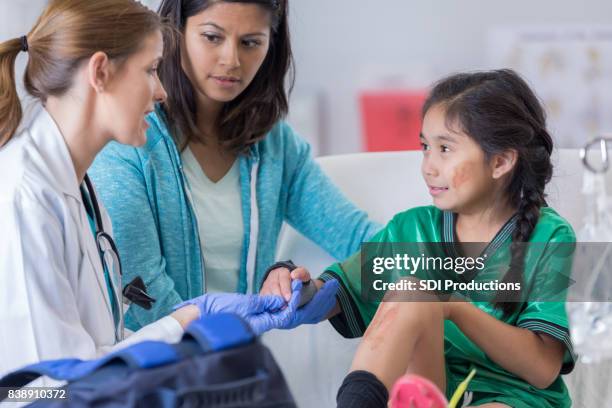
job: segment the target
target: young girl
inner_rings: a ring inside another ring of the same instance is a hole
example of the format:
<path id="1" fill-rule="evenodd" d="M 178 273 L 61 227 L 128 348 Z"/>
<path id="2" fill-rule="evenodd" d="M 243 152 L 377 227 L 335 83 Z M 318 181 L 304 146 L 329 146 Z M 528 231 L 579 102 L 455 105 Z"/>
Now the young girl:
<path id="1" fill-rule="evenodd" d="M 518 284 L 524 289 L 518 293 L 499 292 L 488 302 L 406 302 L 394 301 L 372 302 L 362 297 L 362 286 L 366 280 L 354 257 L 341 264 L 335 264 L 321 275 L 322 282 L 336 277 L 341 283 L 337 305 L 330 322 L 345 337 L 364 336 L 353 361 L 351 369 L 338 393 L 338 407 L 386 407 L 387 392 L 398 378 L 406 373 L 418 374 L 431 380 L 449 396 L 474 367 L 478 370 L 468 389 L 472 394 L 469 406 L 526 408 L 531 407 L 569 407 L 571 402 L 560 375 L 571 372 L 574 362 L 564 303 L 554 296 L 554 288 L 563 287 L 565 275 L 554 272 L 568 267 L 569 258 L 557 257 L 557 248 L 576 241 L 571 226 L 545 203 L 544 187 L 552 175 L 551 155 L 553 143 L 546 129 L 544 112 L 537 99 L 524 81 L 511 70 L 454 75 L 439 82 L 434 88 L 424 106 L 421 139 L 424 153 L 422 172 L 435 206 L 413 208 L 397 215 L 372 241 L 377 242 L 428 242 L 457 247 L 459 243 L 474 242 L 488 243 L 485 253 L 507 250 L 509 270 L 499 282 Z M 456 277 L 455 271 L 447 271 L 449 280 Z"/>
<path id="2" fill-rule="evenodd" d="M 286 221 L 338 259 L 342 259 L 357 251 L 361 243 L 381 228 L 348 201 L 324 174 L 312 158 L 309 145 L 282 120 L 288 109 L 286 78 L 292 64 L 286 0 L 163 0 L 158 12 L 182 34 L 160 65 L 160 77 L 168 92 L 168 100 L 148 117 L 147 143 L 140 149 L 111 143 L 94 163 L 92 176 L 116 225 L 115 232 L 129 279 L 141 275 L 156 301 L 151 310 L 130 308 L 127 318 L 128 327 L 137 328 L 167 314 L 176 303 L 204 292 L 254 292 L 261 286 L 266 267 L 273 262 L 281 225 Z M 291 292 L 289 274 L 285 268 L 270 275 L 269 280 L 288 301 Z"/>

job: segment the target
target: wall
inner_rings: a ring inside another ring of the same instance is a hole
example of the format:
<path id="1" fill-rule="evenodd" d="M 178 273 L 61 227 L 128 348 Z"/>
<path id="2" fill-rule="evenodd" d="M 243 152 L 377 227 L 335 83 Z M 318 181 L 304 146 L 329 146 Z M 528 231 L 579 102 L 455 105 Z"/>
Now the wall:
<path id="1" fill-rule="evenodd" d="M 301 132 L 316 145 L 318 153 L 329 154 L 361 151 L 361 131 L 357 99 L 359 90 L 381 84 L 375 78 L 390 76 L 409 86 L 425 86 L 444 74 L 457 70 L 486 68 L 486 33 L 489 28 L 518 24 L 611 23 L 612 4 L 609 0 L 561 1 L 549 0 L 504 2 L 481 0 L 442 0 L 417 2 L 402 0 L 290 0 L 292 35 L 297 68 L 297 79 L 292 99 L 296 113 L 292 121 Z M 9 38 L 24 34 L 28 30 L 45 3 L 43 0 L 0 0 L 0 38 Z M 155 7 L 160 0 L 149 0 L 144 2 Z M 17 66 L 22 67 L 25 56 L 21 54 Z"/>
<path id="2" fill-rule="evenodd" d="M 612 23 L 612 2 L 605 0 L 568 1 L 540 0 L 535 1 L 519 0 L 508 2 L 480 0 L 455 1 L 451 0 L 421 1 L 391 0 L 370 1 L 362 0 L 293 0 L 291 4 L 293 44 L 298 68 L 294 98 L 315 93 L 323 94 L 328 108 L 324 121 L 325 153 L 357 152 L 361 149 L 357 96 L 360 87 L 371 82 L 372 75 L 378 73 L 408 73 L 403 82 L 418 85 L 428 84 L 434 79 L 456 70 L 486 68 L 486 33 L 489 28 L 506 25 L 576 23 Z"/>

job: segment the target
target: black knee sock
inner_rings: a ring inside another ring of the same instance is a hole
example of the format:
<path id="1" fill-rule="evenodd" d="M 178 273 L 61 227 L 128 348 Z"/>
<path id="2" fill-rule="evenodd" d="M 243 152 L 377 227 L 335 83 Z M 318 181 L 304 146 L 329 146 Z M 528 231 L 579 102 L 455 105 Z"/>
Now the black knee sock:
<path id="1" fill-rule="evenodd" d="M 376 376 L 369 372 L 365 371 L 355 371 L 348 374 L 344 380 L 338 391 L 337 398 L 337 408 L 352 408 L 356 407 L 363 408 L 387 408 L 388 392 L 385 386 Z"/>

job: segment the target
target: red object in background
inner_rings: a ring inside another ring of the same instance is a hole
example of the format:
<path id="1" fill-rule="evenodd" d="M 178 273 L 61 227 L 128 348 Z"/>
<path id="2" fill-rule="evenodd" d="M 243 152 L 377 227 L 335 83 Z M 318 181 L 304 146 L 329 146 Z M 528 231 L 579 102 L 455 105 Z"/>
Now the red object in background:
<path id="1" fill-rule="evenodd" d="M 421 109 L 427 95 L 427 90 L 418 91 L 364 91 L 360 96 L 360 103 L 364 143 L 366 151 L 386 151 L 409 150 L 420 150 L 419 134 L 421 129 Z"/>

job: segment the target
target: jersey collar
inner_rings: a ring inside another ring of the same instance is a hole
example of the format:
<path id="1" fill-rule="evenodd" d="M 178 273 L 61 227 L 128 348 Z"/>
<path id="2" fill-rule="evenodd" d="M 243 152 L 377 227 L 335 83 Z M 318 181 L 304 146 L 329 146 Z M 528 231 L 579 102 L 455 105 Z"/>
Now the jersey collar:
<path id="1" fill-rule="evenodd" d="M 517 228 L 517 224 L 518 214 L 514 214 L 501 228 L 490 242 L 486 246 L 482 253 L 483 257 L 485 255 L 489 256 L 499 249 L 503 244 L 512 239 L 512 235 Z M 456 214 L 449 211 L 443 211 L 442 234 L 443 242 L 453 244 L 458 242 L 455 229 L 456 221 Z M 455 252 L 454 255 L 459 256 L 454 245 L 450 245 L 450 248 Z"/>

